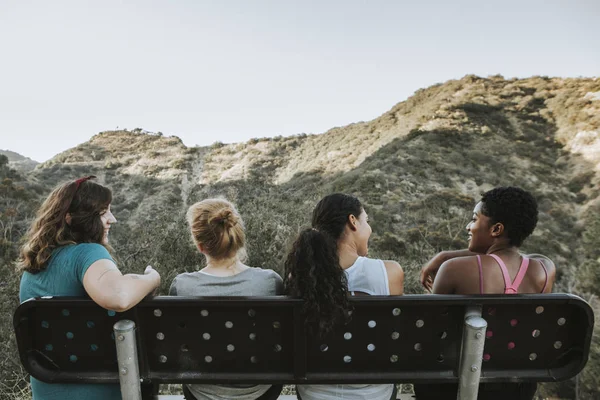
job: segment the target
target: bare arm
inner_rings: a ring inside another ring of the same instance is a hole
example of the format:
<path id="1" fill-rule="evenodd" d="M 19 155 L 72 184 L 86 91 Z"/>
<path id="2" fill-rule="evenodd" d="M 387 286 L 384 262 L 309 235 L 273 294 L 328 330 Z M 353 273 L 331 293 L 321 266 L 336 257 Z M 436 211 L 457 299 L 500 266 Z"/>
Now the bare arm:
<path id="1" fill-rule="evenodd" d="M 443 251 L 437 254 L 424 265 L 421 270 L 419 279 L 421 283 L 427 290 L 432 291 L 433 287 L 434 280 L 438 271 L 443 263 L 454 258 L 459 257 L 471 256 L 477 254 L 472 252 L 467 249 L 463 250 Z"/>
<path id="2" fill-rule="evenodd" d="M 384 261 L 384 263 L 388 277 L 390 295 L 403 295 L 404 291 L 404 272 L 401 266 L 397 262 L 393 261 Z"/>
<path id="3" fill-rule="evenodd" d="M 433 284 L 433 288 L 432 292 L 435 294 L 455 294 L 455 284 L 454 279 L 456 275 L 454 271 L 454 264 L 450 261 L 445 261 L 440 267 L 438 271 Z"/>
<path id="4" fill-rule="evenodd" d="M 87 270 L 84 276 L 83 281 L 84 288 L 93 301 L 102 307 L 106 309 L 122 312 L 131 308 L 141 301 L 144 297 L 153 291 L 160 283 L 160 276 L 152 267 L 148 266 L 143 275 L 133 274 L 123 275 L 112 261 L 107 259 L 102 259 L 93 263 Z"/>

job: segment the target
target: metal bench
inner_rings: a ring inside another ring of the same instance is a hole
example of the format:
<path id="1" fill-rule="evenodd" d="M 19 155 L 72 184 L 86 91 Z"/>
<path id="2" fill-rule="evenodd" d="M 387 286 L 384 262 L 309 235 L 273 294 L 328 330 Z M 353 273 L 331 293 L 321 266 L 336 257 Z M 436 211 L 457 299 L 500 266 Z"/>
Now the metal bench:
<path id="1" fill-rule="evenodd" d="M 129 311 L 120 313 L 104 310 L 88 299 L 62 297 L 32 299 L 20 305 L 14 314 L 14 325 L 21 361 L 31 375 L 45 382 L 58 383 L 120 383 L 124 400 L 154 398 L 159 383 L 291 383 L 459 383 L 458 399 L 476 399 L 479 382 L 559 381 L 571 378 L 581 371 L 587 362 L 594 320 L 590 306 L 579 297 L 566 294 L 504 296 L 500 295 L 468 296 L 412 295 L 395 297 L 367 296 L 351 299 L 352 309 L 350 322 L 321 340 L 308 336 L 301 311 L 302 301 L 285 297 L 254 298 L 234 297 L 159 297 L 144 301 Z"/>

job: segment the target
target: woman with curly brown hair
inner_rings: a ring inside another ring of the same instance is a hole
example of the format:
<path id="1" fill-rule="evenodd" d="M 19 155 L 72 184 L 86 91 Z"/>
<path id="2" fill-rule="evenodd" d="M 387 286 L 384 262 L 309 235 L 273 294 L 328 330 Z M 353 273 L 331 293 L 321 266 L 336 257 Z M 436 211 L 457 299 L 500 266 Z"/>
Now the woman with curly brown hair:
<path id="1" fill-rule="evenodd" d="M 322 198 L 313 211 L 312 220 L 312 227 L 302 231 L 294 243 L 285 263 L 286 290 L 287 294 L 304 299 L 304 312 L 309 331 L 314 335 L 322 336 L 346 321 L 349 309 L 348 295 L 360 294 L 371 295 L 403 295 L 404 272 L 396 261 L 389 261 L 367 258 L 368 248 L 368 240 L 372 231 L 368 221 L 368 216 L 361 203 L 356 197 L 339 193 Z M 360 399 L 381 400 L 396 399 L 396 389 L 394 384 L 357 384 L 353 385 L 297 385 L 298 398 L 303 400 L 330 399 Z"/>
<path id="2" fill-rule="evenodd" d="M 275 272 L 268 269 L 254 268 L 244 264 L 245 254 L 245 233 L 242 219 L 233 204 L 223 199 L 207 199 L 190 206 L 187 216 L 193 241 L 198 249 L 206 257 L 206 266 L 197 272 L 179 274 L 171 284 L 170 294 L 182 296 L 263 296 L 280 295 L 283 291 L 282 278 Z M 274 400 L 278 398 L 283 385 L 232 385 L 186 384 L 182 386 L 186 400 L 223 400 L 230 399 L 253 400 Z"/>
<path id="3" fill-rule="evenodd" d="M 116 220 L 110 209 L 112 194 L 110 189 L 89 180 L 96 177 L 90 176 L 61 184 L 51 193 L 38 210 L 37 216 L 26 236 L 27 240 L 22 248 L 18 268 L 23 273 L 20 284 L 20 301 L 43 296 L 88 296 L 103 308 L 121 312 L 133 307 L 160 284 L 160 275 L 148 265 L 143 275 L 131 274 L 123 275 L 117 267 L 109 251 L 108 238 L 111 227 Z M 34 400 L 92 399 L 113 400 L 121 399 L 119 384 L 48 384 L 31 377 L 32 392 Z"/>

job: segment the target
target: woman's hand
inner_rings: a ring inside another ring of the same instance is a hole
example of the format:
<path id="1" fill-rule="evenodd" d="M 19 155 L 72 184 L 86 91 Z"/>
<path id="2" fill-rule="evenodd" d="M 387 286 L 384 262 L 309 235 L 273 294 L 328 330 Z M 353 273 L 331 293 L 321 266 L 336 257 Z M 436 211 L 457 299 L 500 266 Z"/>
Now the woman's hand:
<path id="1" fill-rule="evenodd" d="M 477 254 L 472 252 L 467 249 L 463 250 L 443 251 L 437 254 L 424 265 L 421 270 L 419 279 L 422 285 L 431 293 L 433 288 L 433 283 L 435 279 L 437 273 L 442 264 L 446 261 L 458 257 L 462 257 L 471 256 Z"/>
<path id="2" fill-rule="evenodd" d="M 427 291 L 431 292 L 433 287 L 433 283 L 436 275 L 440 267 L 446 260 L 446 255 L 443 254 L 446 252 L 440 252 L 432 258 L 423 266 L 421 270 L 419 279 L 421 283 Z"/>
<path id="3" fill-rule="evenodd" d="M 151 265 L 149 265 L 145 268 L 144 273 L 144 275 L 148 275 L 155 279 L 156 283 L 156 284 L 153 290 L 145 297 L 153 297 L 158 295 L 161 280 L 160 275 Z"/>

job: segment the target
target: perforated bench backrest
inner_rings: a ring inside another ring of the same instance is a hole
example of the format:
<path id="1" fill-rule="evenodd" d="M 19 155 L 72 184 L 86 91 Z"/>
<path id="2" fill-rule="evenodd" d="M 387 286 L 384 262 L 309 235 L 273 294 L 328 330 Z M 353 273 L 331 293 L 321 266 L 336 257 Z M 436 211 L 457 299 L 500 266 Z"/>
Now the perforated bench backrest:
<path id="1" fill-rule="evenodd" d="M 140 373 L 144 380 L 155 382 L 197 382 L 296 383 L 309 381 L 314 383 L 375 382 L 457 382 L 465 311 L 468 306 L 481 305 L 488 327 L 481 381 L 521 380 L 554 381 L 570 378 L 581 370 L 587 360 L 593 325 L 593 314 L 589 305 L 574 295 L 558 294 L 553 295 L 485 296 L 443 296 L 363 297 L 352 299 L 354 308 L 350 323 L 321 339 L 307 337 L 301 311 L 301 300 L 286 298 L 205 298 L 159 297 L 142 303 L 126 313 L 114 313 L 102 309 L 89 300 L 68 298 L 36 299 L 23 303 L 16 311 L 14 321 L 21 360 L 29 373 L 38 379 L 49 382 L 118 382 L 115 344 L 111 326 L 120 319 L 130 319 L 136 323 Z"/>

